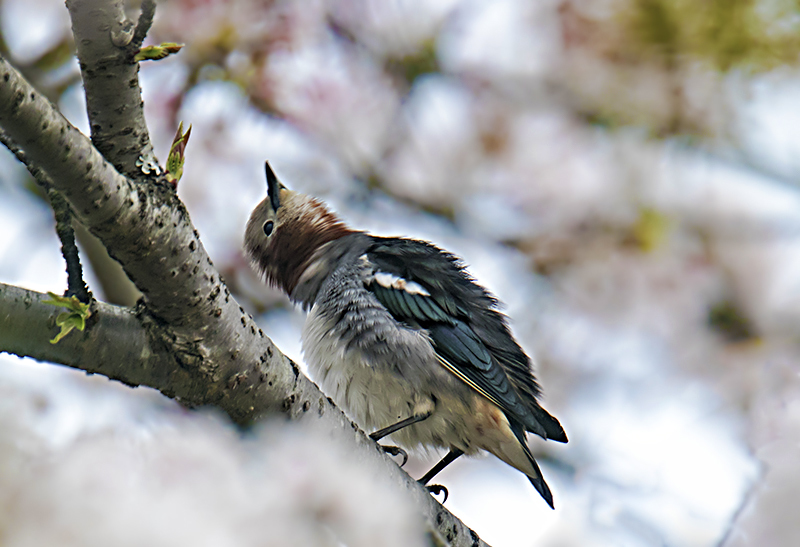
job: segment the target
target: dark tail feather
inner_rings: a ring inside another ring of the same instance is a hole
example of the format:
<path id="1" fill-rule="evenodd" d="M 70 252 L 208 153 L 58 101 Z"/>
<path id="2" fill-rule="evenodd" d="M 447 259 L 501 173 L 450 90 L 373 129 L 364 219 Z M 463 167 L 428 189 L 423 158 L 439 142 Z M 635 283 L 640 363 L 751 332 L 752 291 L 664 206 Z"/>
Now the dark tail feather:
<path id="1" fill-rule="evenodd" d="M 521 425 L 513 424 L 511 428 L 515 436 L 522 446 L 526 456 L 534 470 L 535 476 L 527 475 L 530 482 L 537 491 L 553 510 L 554 506 L 552 494 L 544 479 L 540 469 L 532 454 L 526 442 L 524 430 Z"/>
<path id="2" fill-rule="evenodd" d="M 547 412 L 546 410 L 537 405 L 531 409 L 536 420 L 542 427 L 547 435 L 544 438 L 567 444 L 568 440 L 567 436 L 558 420 Z M 537 430 L 533 432 L 538 434 Z"/>

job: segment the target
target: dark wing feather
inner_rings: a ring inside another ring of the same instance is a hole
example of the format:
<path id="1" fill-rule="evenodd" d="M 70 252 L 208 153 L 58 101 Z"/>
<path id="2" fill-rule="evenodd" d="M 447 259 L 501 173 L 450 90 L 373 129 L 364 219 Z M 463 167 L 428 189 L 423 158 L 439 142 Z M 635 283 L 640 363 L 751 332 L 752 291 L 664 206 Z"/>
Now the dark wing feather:
<path id="1" fill-rule="evenodd" d="M 420 284 L 429 294 L 381 285 L 375 280 L 367 286 L 395 319 L 408 325 L 428 330 L 442 365 L 505 412 L 508 417 L 524 425 L 526 429 L 545 438 L 567 441 L 558 421 L 538 406 L 535 398 L 540 391 L 530 372 L 528 358 L 512 338 L 500 314 L 493 309 L 497 302 L 469 277 L 454 257 L 429 244 L 413 240 L 391 240 L 392 244 L 383 238 L 375 238 L 377 244 L 368 250 L 367 256 L 377 270 Z"/>
<path id="2" fill-rule="evenodd" d="M 385 287 L 374 281 L 367 286 L 393 317 L 404 324 L 427 329 L 441 364 L 507 413 L 521 421 L 526 422 L 526 410 L 511 386 L 506 375 L 485 346 L 464 322 L 446 315 L 438 304 L 432 297 L 420 294 L 416 294 L 400 289 Z"/>

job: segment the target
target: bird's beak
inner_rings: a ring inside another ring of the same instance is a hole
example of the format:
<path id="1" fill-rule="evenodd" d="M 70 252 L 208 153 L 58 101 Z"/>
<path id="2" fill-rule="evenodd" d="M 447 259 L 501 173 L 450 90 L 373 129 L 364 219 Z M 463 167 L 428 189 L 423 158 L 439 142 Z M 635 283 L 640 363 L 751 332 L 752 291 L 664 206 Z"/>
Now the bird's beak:
<path id="1" fill-rule="evenodd" d="M 268 194 L 273 211 L 277 211 L 280 206 L 280 190 L 282 185 L 279 182 L 268 162 L 265 162 L 265 169 L 268 188 Z"/>

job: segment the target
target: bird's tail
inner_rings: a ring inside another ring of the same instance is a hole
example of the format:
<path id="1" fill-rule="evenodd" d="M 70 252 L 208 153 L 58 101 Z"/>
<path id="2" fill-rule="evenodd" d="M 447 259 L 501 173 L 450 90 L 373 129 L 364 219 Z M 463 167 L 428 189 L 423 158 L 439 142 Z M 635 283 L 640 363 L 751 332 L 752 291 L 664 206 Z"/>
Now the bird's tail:
<path id="1" fill-rule="evenodd" d="M 530 409 L 534 418 L 544 431 L 546 435 L 541 435 L 540 431 L 531 431 L 547 439 L 554 440 L 563 443 L 569 442 L 567 436 L 558 420 L 543 408 L 537 404 Z"/>
<path id="2" fill-rule="evenodd" d="M 512 424 L 511 429 L 520 444 L 534 473 L 525 472 L 530 482 L 537 491 L 553 510 L 554 506 L 552 494 L 544 478 L 538 465 L 529 449 L 526 441 L 524 427 L 520 424 Z"/>

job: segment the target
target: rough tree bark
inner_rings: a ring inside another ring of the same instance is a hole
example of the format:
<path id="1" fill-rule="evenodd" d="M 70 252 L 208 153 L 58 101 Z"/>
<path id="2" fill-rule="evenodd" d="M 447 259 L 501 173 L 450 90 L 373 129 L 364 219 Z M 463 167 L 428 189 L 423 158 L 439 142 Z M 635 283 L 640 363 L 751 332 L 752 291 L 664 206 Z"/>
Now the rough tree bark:
<path id="1" fill-rule="evenodd" d="M 239 424 L 248 424 L 268 414 L 281 413 L 293 419 L 323 420 L 327 429 L 349 441 L 355 450 L 380 461 L 387 473 L 412 492 L 431 524 L 454 546 L 485 545 L 478 536 L 437 502 L 366 437 L 265 335 L 229 292 L 207 254 L 185 208 L 170 185 L 159 180 L 149 161 L 155 161 L 144 118 L 133 51 L 145 36 L 154 3 L 143 1 L 143 16 L 137 26 L 126 20 L 120 0 L 69 0 L 68 4 L 86 91 L 93 140 L 97 146 L 75 128 L 5 60 L 0 58 L 0 123 L 5 141 L 15 143 L 29 168 L 42 171 L 69 202 L 78 220 L 100 239 L 144 296 L 133 310 L 95 302 L 86 332 L 73 332 L 55 346 L 47 341 L 55 334 L 54 321 L 60 310 L 42 303 L 44 294 L 0 284 L 0 350 L 98 373 L 131 385 L 148 385 L 188 406 L 215 405 Z"/>
<path id="2" fill-rule="evenodd" d="M 158 163 L 155 157 L 145 120 L 138 78 L 138 63 L 133 62 L 133 57 L 138 51 L 152 22 L 155 9 L 155 0 L 143 0 L 142 12 L 136 24 L 126 18 L 122 0 L 67 0 L 66 5 L 70 13 L 82 78 L 86 95 L 87 110 L 90 121 L 92 142 L 101 154 L 121 173 L 137 181 L 152 171 L 158 172 Z"/>

